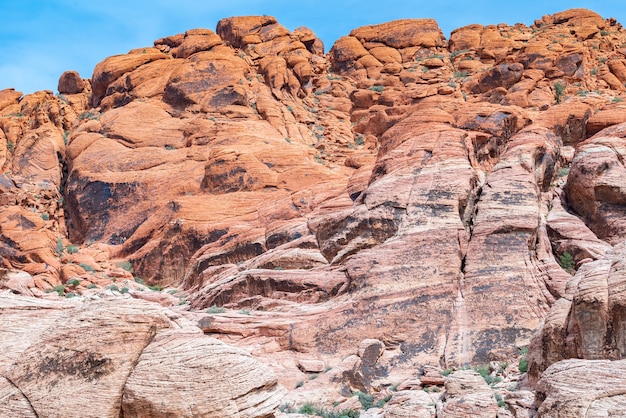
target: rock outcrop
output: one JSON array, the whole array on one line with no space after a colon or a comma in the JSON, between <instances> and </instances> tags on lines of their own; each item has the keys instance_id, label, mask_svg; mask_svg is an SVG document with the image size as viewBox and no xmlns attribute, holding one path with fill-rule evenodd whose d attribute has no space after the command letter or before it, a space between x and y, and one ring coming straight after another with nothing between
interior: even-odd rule
<instances>
[{"instance_id":1,"label":"rock outcrop","mask_svg":"<svg viewBox=\"0 0 626 418\"><path fill-rule=\"evenodd\" d=\"M620 285L625 232L623 100L626 95L626 33L620 24L588 10L574 9L541 18L532 25L471 25L455 30L447 40L433 19L406 19L358 28L338 40L325 56L322 42L306 27L290 31L269 15L223 18L214 30L200 28L156 40L152 45L102 60L88 81L70 70L60 77L57 97L48 90L25 96L11 89L0 91L0 286L10 292L50 300L50 315L31 331L43 341L62 337L80 349L79 364L94 360L95 377L67 371L76 365L64 346L19 346L26 362L10 359L0 384L19 412L57 407L44 392L54 378L60 399L74 393L76 382L107 381L108 389L94 396L104 415L154 409L154 416L178 414L184 407L215 414L270 415L280 395L268 373L260 372L227 396L213 387L208 403L194 404L204 387L187 384L203 369L227 382L239 369L193 354L202 351L235 355L237 364L253 364L249 357L185 327L177 328L161 307L118 302L55 305L59 298L131 295L166 306L180 304L205 333L246 348L276 366L283 381L293 388L296 379L351 355L336 376L348 389L382 393L394 383L411 382L424 365L446 369L513 359L544 323L530 350L530 382L535 383L550 365L567 358L620 359L624 351ZM103 338L103 360L70 334L72 329L100 321L114 330ZM415 404L427 415L434 413L425 396L410 394L394 403L398 417ZM113 342L126 332L120 317L137 316L127 352L117 356ZM70 379L55 375L27 380L49 356ZM183 388L186 395L158 406L157 393ZM62 312L73 315L63 336L52 331ZM480 395L467 411L479 405L501 415L491 398ZM152 387L150 373L178 371ZM360 356L352 357L361 341L370 341ZM450 391L449 398L466 399L466 393ZM446 414L456 415L450 400Z\"/></svg>"},{"instance_id":2,"label":"rock outcrop","mask_svg":"<svg viewBox=\"0 0 626 418\"><path fill-rule=\"evenodd\" d=\"M549 367L543 375L537 386L537 396L539 403L538 417L566 417L619 416L623 414L626 403L626 386L623 378L625 365L624 361L597 360L593 361L572 359L559 362Z\"/></svg>"},{"instance_id":3,"label":"rock outcrop","mask_svg":"<svg viewBox=\"0 0 626 418\"><path fill-rule=\"evenodd\" d=\"M531 381L536 381L549 366L563 359L586 359L593 360L608 359L613 360L624 359L626 355L626 336L624 332L624 301L626 285L626 244L623 243L608 251L605 258L583 264L568 285L567 293L553 307L544 324L533 339L530 352L530 373Z\"/></svg>"},{"instance_id":4,"label":"rock outcrop","mask_svg":"<svg viewBox=\"0 0 626 418\"><path fill-rule=\"evenodd\" d=\"M244 351L203 335L199 329L176 313L146 302L123 300L105 300L81 303L53 302L14 296L0 295L0 315L3 324L0 341L3 353L0 368L0 415L30 417L55 416L78 417L163 417L167 416L206 417L270 417L278 406L285 391L277 383L275 375Z\"/></svg>"}]
</instances>

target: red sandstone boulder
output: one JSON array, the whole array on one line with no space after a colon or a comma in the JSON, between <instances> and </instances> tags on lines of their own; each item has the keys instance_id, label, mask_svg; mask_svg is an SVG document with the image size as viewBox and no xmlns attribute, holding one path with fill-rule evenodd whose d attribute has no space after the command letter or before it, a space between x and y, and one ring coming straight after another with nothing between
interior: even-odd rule
<instances>
[{"instance_id":1,"label":"red sandstone boulder","mask_svg":"<svg viewBox=\"0 0 626 418\"><path fill-rule=\"evenodd\" d=\"M5 89L0 91L0 111L10 105L17 104L20 97L22 97L22 93L15 90L11 88L9 89Z\"/></svg>"},{"instance_id":2,"label":"red sandstone boulder","mask_svg":"<svg viewBox=\"0 0 626 418\"><path fill-rule=\"evenodd\" d=\"M61 76L59 80L57 89L60 94L77 94L82 92L85 88L85 82L76 71L65 71Z\"/></svg>"},{"instance_id":3,"label":"red sandstone boulder","mask_svg":"<svg viewBox=\"0 0 626 418\"><path fill-rule=\"evenodd\" d=\"M109 85L123 75L147 63L157 60L170 58L165 54L155 49L147 48L131 54L113 56L106 59L96 65L92 78L92 92L91 105L96 108L105 95Z\"/></svg>"},{"instance_id":4,"label":"red sandstone boulder","mask_svg":"<svg viewBox=\"0 0 626 418\"><path fill-rule=\"evenodd\" d=\"M208 29L196 29L185 32L182 42L175 48L170 51L175 58L187 58L198 52L211 50L214 47L222 44L222 39L212 31Z\"/></svg>"},{"instance_id":5,"label":"red sandstone boulder","mask_svg":"<svg viewBox=\"0 0 626 418\"><path fill-rule=\"evenodd\" d=\"M350 35L362 42L378 42L397 49L418 46L427 48L434 47L443 46L446 41L436 21L432 19L405 19L385 23L377 25L365 26L351 31Z\"/></svg>"}]
</instances>

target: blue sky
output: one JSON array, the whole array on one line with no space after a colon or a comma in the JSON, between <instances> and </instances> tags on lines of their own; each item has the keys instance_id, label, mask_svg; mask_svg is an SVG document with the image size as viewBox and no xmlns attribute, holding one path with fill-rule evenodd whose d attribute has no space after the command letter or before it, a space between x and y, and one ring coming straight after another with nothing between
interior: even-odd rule
<instances>
[{"instance_id":1,"label":"blue sky","mask_svg":"<svg viewBox=\"0 0 626 418\"><path fill-rule=\"evenodd\" d=\"M325 47L328 51L336 39L347 34L356 27L403 18L435 17L447 38L451 30L472 23L490 24L505 23L524 23L529 25L542 16L575 7L589 8L606 18L611 17L626 25L626 0L577 1L569 0L490 1L476 0L459 1L441 0L395 1L337 0L265 0L188 1L154 0L145 1L123 0L17 0L4 2L0 16L0 89L12 87L26 94L45 89L56 91L59 76L66 70L76 70L85 78L90 78L96 64L108 56L125 53L134 48L149 46L158 38L184 32L193 28L208 28L214 30L218 21L224 17L240 15L271 15L290 30L303 25L311 28L325 43Z\"/></svg>"}]
</instances>

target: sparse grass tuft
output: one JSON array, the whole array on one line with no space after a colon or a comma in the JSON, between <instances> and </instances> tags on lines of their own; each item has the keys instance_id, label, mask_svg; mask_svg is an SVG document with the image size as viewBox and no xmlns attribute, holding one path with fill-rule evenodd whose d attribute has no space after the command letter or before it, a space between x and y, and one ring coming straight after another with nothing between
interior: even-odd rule
<instances>
[{"instance_id":1,"label":"sparse grass tuft","mask_svg":"<svg viewBox=\"0 0 626 418\"><path fill-rule=\"evenodd\" d=\"M128 272L133 273L133 269L132 264L128 261L123 261L116 263L117 266ZM134 279L137 281L137 278Z\"/></svg>"},{"instance_id":2,"label":"sparse grass tuft","mask_svg":"<svg viewBox=\"0 0 626 418\"><path fill-rule=\"evenodd\" d=\"M222 307L218 307L217 305L213 305L206 310L206 313L213 314L223 313L227 310L226 309Z\"/></svg>"}]
</instances>

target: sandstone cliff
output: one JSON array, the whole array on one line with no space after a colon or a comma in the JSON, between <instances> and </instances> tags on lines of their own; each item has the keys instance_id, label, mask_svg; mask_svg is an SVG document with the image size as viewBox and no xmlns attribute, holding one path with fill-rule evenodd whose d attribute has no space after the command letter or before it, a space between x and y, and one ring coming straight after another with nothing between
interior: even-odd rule
<instances>
[{"instance_id":1,"label":"sandstone cliff","mask_svg":"<svg viewBox=\"0 0 626 418\"><path fill-rule=\"evenodd\" d=\"M620 298L588 296L587 290L613 288L603 277L626 235L624 164L626 33L620 24L588 10L573 9L537 20L534 25L472 25L455 30L447 40L432 19L408 19L354 29L324 53L324 45L307 27L289 31L270 16L221 19L215 30L194 29L100 61L89 81L70 71L61 76L56 97L49 90L25 96L12 90L0 91L0 261L2 286L18 294L48 298L126 293L166 305L183 304L207 334L244 347L271 362L283 362L279 377L289 387L300 379L296 361L340 359L350 355L361 340L376 339L384 344L383 363L369 370L366 384L348 372L347 386L376 390L411 377L427 363L444 369L512 359L548 317L543 333L557 336L530 354L539 357L530 367L535 379L552 363L570 357L622 359ZM596 345L582 331L567 334L577 326L603 330ZM142 405L150 402L129 388L124 397ZM157 290L169 286L171 293L150 292L143 281Z\"/></svg>"}]
</instances>

